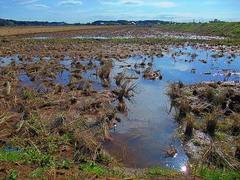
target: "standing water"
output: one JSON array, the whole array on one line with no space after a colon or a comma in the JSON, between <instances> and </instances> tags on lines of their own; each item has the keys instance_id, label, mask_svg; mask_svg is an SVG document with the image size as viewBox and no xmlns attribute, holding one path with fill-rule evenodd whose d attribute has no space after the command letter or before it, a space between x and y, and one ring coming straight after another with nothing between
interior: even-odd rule
<instances>
[{"instance_id":1,"label":"standing water","mask_svg":"<svg viewBox=\"0 0 240 180\"><path fill-rule=\"evenodd\" d=\"M137 86L136 93L131 102L127 102L128 114L119 114L122 121L115 127L111 131L111 135L114 141L104 144L106 150L127 167L142 168L156 166L163 166L172 168L181 171L185 171L188 163L188 158L184 151L183 146L177 134L177 129L178 125L175 120L175 110L171 108L171 101L167 95L168 88L170 83L181 81L185 84L190 84L199 83L205 81L222 81L226 80L239 81L240 69L240 56L234 57L229 54L222 54L219 58L214 57L217 52L203 49L197 49L193 47L188 47L184 48L173 48L162 57L157 57L135 56L126 60L120 61L116 61L113 69L112 76L116 76L118 73L123 72L129 76L140 77L136 80ZM155 70L160 70L163 80L146 80L142 77L143 70L150 66ZM178 151L172 158L167 155L168 148L173 148ZM144 68L138 67L143 61L146 65ZM227 72L231 76L226 77Z\"/></svg>"},{"instance_id":2,"label":"standing water","mask_svg":"<svg viewBox=\"0 0 240 180\"><path fill-rule=\"evenodd\" d=\"M131 167L142 168L156 166L160 166L169 167L181 171L185 171L188 163L188 158L184 151L183 147L177 133L178 125L175 120L175 109L171 107L171 101L167 95L168 88L170 83L181 81L185 84L189 84L200 83L206 81L240 81L240 56L229 53L223 53L218 51L203 49L188 46L179 48L174 47L169 49L162 57L138 55L124 60L119 61L115 60L111 76L112 82L112 88L116 87L114 78L117 74L122 72L129 77L135 77L133 81L137 84L136 92L131 102L126 101L128 110L126 114L118 114L122 121L115 127L111 130L111 134L113 141L104 144L105 149L112 155L126 166ZM67 58L59 63L66 68L58 73L55 80L58 84L66 85L70 82L72 65L72 60ZM100 91L104 89L101 85L101 81L94 75L100 65L98 61L93 60L96 65L96 67L83 73L84 77L92 81L94 90ZM162 80L148 80L143 78L143 72L148 68L154 71L159 70L163 78ZM23 84L39 88L41 82L33 83L30 78L26 73L22 73L18 78ZM18 57L14 57L0 58L0 66L6 66L12 63L20 63ZM176 149L176 153L170 157L166 151L171 149ZM81 61L82 65L87 66L88 61Z\"/></svg>"}]
</instances>

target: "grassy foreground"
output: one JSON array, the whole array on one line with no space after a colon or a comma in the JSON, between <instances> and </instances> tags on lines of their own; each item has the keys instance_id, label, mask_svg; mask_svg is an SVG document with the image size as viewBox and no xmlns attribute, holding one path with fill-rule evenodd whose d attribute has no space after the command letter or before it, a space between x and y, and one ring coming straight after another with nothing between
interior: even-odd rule
<instances>
[{"instance_id":1,"label":"grassy foreground","mask_svg":"<svg viewBox=\"0 0 240 180\"><path fill-rule=\"evenodd\" d=\"M240 173L238 172L226 170L212 169L208 167L197 167L192 173L195 177L184 176L180 173L172 170L157 167L141 170L141 172L136 173L132 173L120 168L118 169L111 168L92 162L81 164L77 166L72 162L69 161L57 162L50 156L45 154L40 153L35 149L30 149L26 151L10 151L0 150L0 164L3 165L7 164L11 165L9 169L5 170L7 171L6 178L11 180L21 178L33 179L31 178L39 179L58 178L63 179L68 178L66 179L89 178L102 179L105 177L111 177L117 179L123 179L127 178L136 179L155 179L156 177L175 178L184 178L182 177L193 179L208 179L215 180L222 179L226 180L239 179L240 177ZM4 177L4 173L1 172L1 177ZM3 171L3 168L0 169Z\"/></svg>"}]
</instances>

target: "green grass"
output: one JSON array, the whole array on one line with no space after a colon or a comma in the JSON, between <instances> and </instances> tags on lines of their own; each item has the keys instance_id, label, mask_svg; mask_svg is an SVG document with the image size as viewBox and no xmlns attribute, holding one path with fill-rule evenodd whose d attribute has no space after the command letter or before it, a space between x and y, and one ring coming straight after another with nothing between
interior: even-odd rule
<instances>
[{"instance_id":1,"label":"green grass","mask_svg":"<svg viewBox=\"0 0 240 180\"><path fill-rule=\"evenodd\" d=\"M60 163L56 163L50 156L40 153L34 149L32 149L25 151L8 151L0 150L0 161L9 162L20 162L39 166L29 174L29 177L34 178L42 177L48 169L52 167L64 169L70 169L72 162L65 160ZM197 168L193 171L195 175L199 176L207 180L227 180L240 179L240 172L224 169L213 169L203 166L205 167ZM109 168L93 162L88 162L90 163L81 164L79 168L81 172L89 174L94 174L101 177L118 177L122 178L126 177L123 172L116 171ZM165 177L175 177L182 176L182 173L170 169L158 167L153 167L155 168L150 168L146 170L145 177L149 178L158 177L156 176ZM8 179L13 180L17 178L17 171L12 169L8 173Z\"/></svg>"},{"instance_id":2,"label":"green grass","mask_svg":"<svg viewBox=\"0 0 240 180\"><path fill-rule=\"evenodd\" d=\"M24 157L22 152L14 151L10 151L0 150L0 161L9 162L14 162L21 161L25 158Z\"/></svg>"},{"instance_id":3,"label":"green grass","mask_svg":"<svg viewBox=\"0 0 240 180\"><path fill-rule=\"evenodd\" d=\"M8 175L6 179L9 180L13 180L17 179L17 171L13 169L11 169L10 171L9 169Z\"/></svg>"},{"instance_id":4,"label":"green grass","mask_svg":"<svg viewBox=\"0 0 240 180\"><path fill-rule=\"evenodd\" d=\"M9 162L20 162L28 164L32 164L37 165L43 167L50 166L54 166L55 164L53 157L47 154L44 154L33 148L30 148L24 151L12 151L0 150L0 161Z\"/></svg>"},{"instance_id":5,"label":"green grass","mask_svg":"<svg viewBox=\"0 0 240 180\"><path fill-rule=\"evenodd\" d=\"M29 100L34 99L37 95L37 93L33 90L26 88L24 88L22 92L22 95L23 99L28 99Z\"/></svg>"},{"instance_id":6,"label":"green grass","mask_svg":"<svg viewBox=\"0 0 240 180\"><path fill-rule=\"evenodd\" d=\"M100 165L93 163L88 163L80 165L80 170L81 170L88 173L93 174L95 174L99 176L104 176L108 174L108 169Z\"/></svg>"},{"instance_id":7,"label":"green grass","mask_svg":"<svg viewBox=\"0 0 240 180\"><path fill-rule=\"evenodd\" d=\"M196 33L201 35L205 35L222 36L232 38L240 38L240 22L220 22L216 23L181 23L175 24L163 25L157 26L163 30L168 31L181 32L192 33Z\"/></svg>"},{"instance_id":8,"label":"green grass","mask_svg":"<svg viewBox=\"0 0 240 180\"><path fill-rule=\"evenodd\" d=\"M79 167L80 171L81 171L88 174L94 174L98 176L107 177L113 177L124 178L127 176L123 174L125 173L123 173L117 170L114 170L112 169L101 165L93 162L89 162L87 163L81 164Z\"/></svg>"},{"instance_id":9,"label":"green grass","mask_svg":"<svg viewBox=\"0 0 240 180\"><path fill-rule=\"evenodd\" d=\"M45 174L47 170L46 168L38 168L36 169L30 173L30 177L34 178L43 177L44 173Z\"/></svg>"},{"instance_id":10,"label":"green grass","mask_svg":"<svg viewBox=\"0 0 240 180\"><path fill-rule=\"evenodd\" d=\"M203 179L210 180L235 180L240 179L240 172L233 171L229 170L222 170L218 169L214 170L207 167L205 167L201 168L198 172L198 173Z\"/></svg>"},{"instance_id":11,"label":"green grass","mask_svg":"<svg viewBox=\"0 0 240 180\"><path fill-rule=\"evenodd\" d=\"M155 168L149 168L147 171L147 175L150 176L162 176L171 177L175 177L181 175L181 173L179 173L176 171L170 169L157 167L153 167Z\"/></svg>"}]
</instances>

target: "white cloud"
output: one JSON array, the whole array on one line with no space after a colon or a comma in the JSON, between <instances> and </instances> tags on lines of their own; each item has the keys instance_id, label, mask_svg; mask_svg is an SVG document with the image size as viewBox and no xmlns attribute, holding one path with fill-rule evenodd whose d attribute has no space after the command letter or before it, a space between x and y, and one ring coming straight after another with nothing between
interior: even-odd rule
<instances>
[{"instance_id":1,"label":"white cloud","mask_svg":"<svg viewBox=\"0 0 240 180\"><path fill-rule=\"evenodd\" d=\"M82 1L80 0L63 0L59 2L58 5L81 5L82 3Z\"/></svg>"},{"instance_id":2,"label":"white cloud","mask_svg":"<svg viewBox=\"0 0 240 180\"><path fill-rule=\"evenodd\" d=\"M155 4L159 6L159 7L166 8L175 7L177 4L173 2L167 1L163 2L159 2L158 4Z\"/></svg>"},{"instance_id":3,"label":"white cloud","mask_svg":"<svg viewBox=\"0 0 240 180\"><path fill-rule=\"evenodd\" d=\"M15 0L15 2L21 5L26 5L35 3L39 1L40 0Z\"/></svg>"},{"instance_id":4,"label":"white cloud","mask_svg":"<svg viewBox=\"0 0 240 180\"><path fill-rule=\"evenodd\" d=\"M144 6L152 6L164 8L169 8L177 6L178 5L174 2L170 1L160 1L160 2L156 0L99 0L100 3L104 5L127 5Z\"/></svg>"},{"instance_id":5,"label":"white cloud","mask_svg":"<svg viewBox=\"0 0 240 180\"><path fill-rule=\"evenodd\" d=\"M50 7L44 4L33 4L32 7L39 8L48 8Z\"/></svg>"},{"instance_id":6,"label":"white cloud","mask_svg":"<svg viewBox=\"0 0 240 180\"><path fill-rule=\"evenodd\" d=\"M99 0L100 3L104 5L124 5L122 4L129 5L140 5L144 3L144 1L142 0Z\"/></svg>"},{"instance_id":7,"label":"white cloud","mask_svg":"<svg viewBox=\"0 0 240 180\"><path fill-rule=\"evenodd\" d=\"M121 0L120 3L130 5L140 5L144 3L143 1L139 0Z\"/></svg>"},{"instance_id":8,"label":"white cloud","mask_svg":"<svg viewBox=\"0 0 240 180\"><path fill-rule=\"evenodd\" d=\"M40 9L44 8L45 9L50 7L46 5L39 2L41 0L14 0L13 2L17 3L18 4L26 7L31 9L32 8L36 9Z\"/></svg>"}]
</instances>

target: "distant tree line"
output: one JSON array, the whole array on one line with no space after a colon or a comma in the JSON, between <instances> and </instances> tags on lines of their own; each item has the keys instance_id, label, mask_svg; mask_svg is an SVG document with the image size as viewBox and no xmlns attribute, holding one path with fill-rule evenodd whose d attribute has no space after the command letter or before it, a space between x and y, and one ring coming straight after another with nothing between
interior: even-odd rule
<instances>
[{"instance_id":1,"label":"distant tree line","mask_svg":"<svg viewBox=\"0 0 240 180\"><path fill-rule=\"evenodd\" d=\"M157 25L176 24L190 24L188 23L178 23L169 21L155 20L145 20L133 21L123 20L109 21L105 21L101 20L83 24L81 23L71 23L73 24L62 22L56 22L38 21L19 21L7 19L1 19L0 17L0 26L54 26L73 25L130 25L149 26ZM208 22L212 23L217 23L224 22L217 19Z\"/></svg>"},{"instance_id":2,"label":"distant tree line","mask_svg":"<svg viewBox=\"0 0 240 180\"><path fill-rule=\"evenodd\" d=\"M0 26L53 26L72 25L84 25L86 24L76 23L72 24L63 22L54 22L30 21L20 21L5 19L0 19ZM155 20L151 20L133 21L122 20L119 20L115 21L95 21L91 23L85 23L88 25L150 25L167 24L171 24L171 22L167 21Z\"/></svg>"},{"instance_id":3,"label":"distant tree line","mask_svg":"<svg viewBox=\"0 0 240 180\"><path fill-rule=\"evenodd\" d=\"M47 22L35 21L20 21L5 19L0 19L0 26L56 26L67 25L67 23L63 22L49 22L45 21Z\"/></svg>"}]
</instances>

